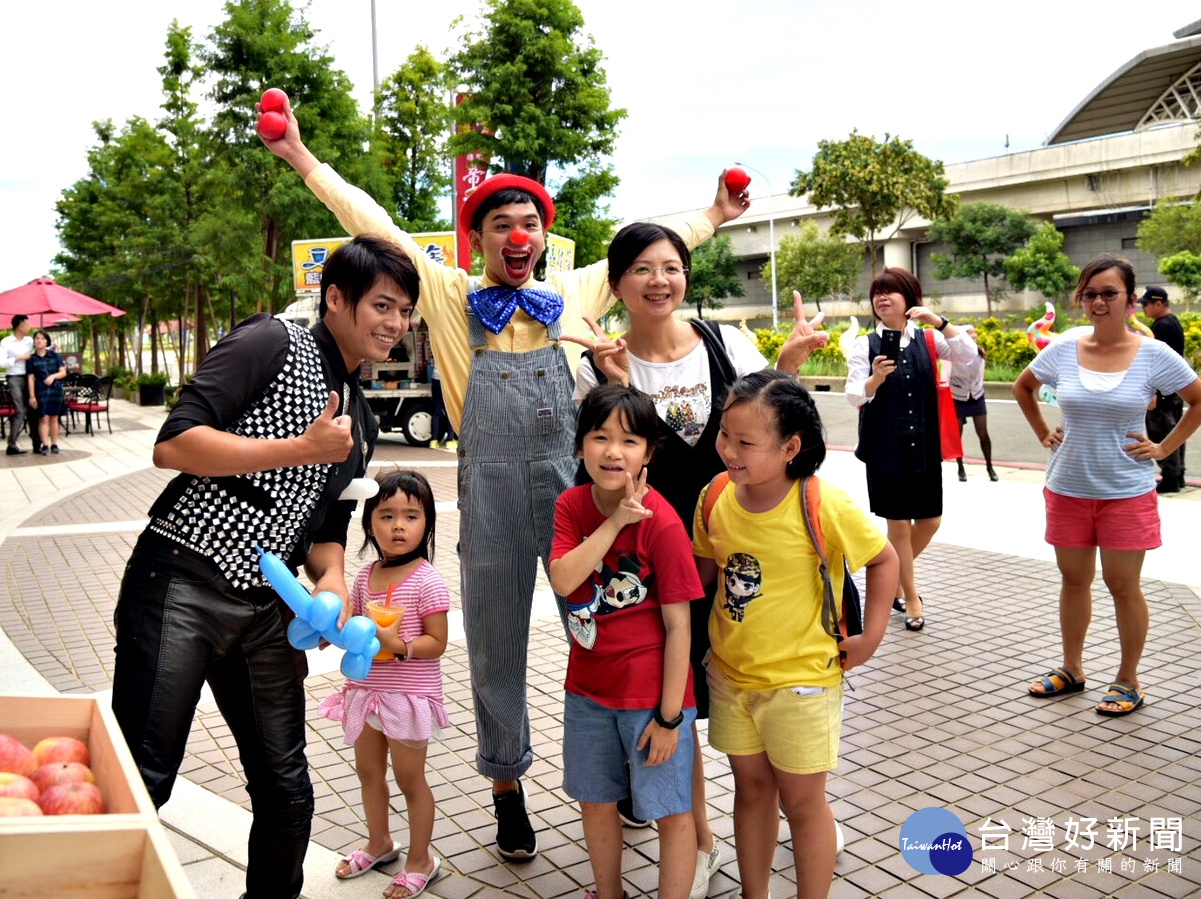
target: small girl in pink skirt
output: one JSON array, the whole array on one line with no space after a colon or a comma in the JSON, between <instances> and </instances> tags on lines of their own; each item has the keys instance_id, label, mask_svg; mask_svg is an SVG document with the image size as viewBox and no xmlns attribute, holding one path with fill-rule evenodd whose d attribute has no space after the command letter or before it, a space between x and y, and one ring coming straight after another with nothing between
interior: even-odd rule
<instances>
[{"instance_id":1,"label":"small girl in pink skirt","mask_svg":"<svg viewBox=\"0 0 1201 899\"><path fill-rule=\"evenodd\" d=\"M374 605L382 655L393 654L384 660L377 656L366 679L348 682L319 705L321 714L343 724L346 743L354 746L368 836L368 844L341 859L334 874L341 879L353 878L400 858L401 851L391 837L387 761L390 754L395 778L406 800L410 843L403 867L383 893L386 899L407 899L420 895L438 875L441 861L429 851L436 807L425 774L428 740L449 723L444 706L440 659L447 646L449 595L444 581L429 561L434 549L435 503L430 483L417 472L395 469L378 475L379 493L364 502L362 519L366 540L378 552L380 559L361 568L351 590L355 615L371 614ZM378 622L391 616L390 609L399 609L401 616L387 626Z\"/></svg>"}]
</instances>

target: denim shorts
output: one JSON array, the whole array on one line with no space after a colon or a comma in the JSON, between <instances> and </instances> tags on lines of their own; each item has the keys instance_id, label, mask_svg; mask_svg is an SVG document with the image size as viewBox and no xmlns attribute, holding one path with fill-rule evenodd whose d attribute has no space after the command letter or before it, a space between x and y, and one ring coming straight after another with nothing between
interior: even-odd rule
<instances>
[{"instance_id":1,"label":"denim shorts","mask_svg":"<svg viewBox=\"0 0 1201 899\"><path fill-rule=\"evenodd\" d=\"M563 751L564 761L563 788L566 794L577 801L591 803L614 803L627 796L626 769L628 762L634 814L645 820L655 820L691 811L691 778L693 751L692 725L696 716L695 708L684 709L684 721L678 728L678 745L670 760L656 766L646 767L647 752L635 748L643 732L653 717L653 710L633 710L611 709L585 697L567 692L565 697Z\"/></svg>"}]
</instances>

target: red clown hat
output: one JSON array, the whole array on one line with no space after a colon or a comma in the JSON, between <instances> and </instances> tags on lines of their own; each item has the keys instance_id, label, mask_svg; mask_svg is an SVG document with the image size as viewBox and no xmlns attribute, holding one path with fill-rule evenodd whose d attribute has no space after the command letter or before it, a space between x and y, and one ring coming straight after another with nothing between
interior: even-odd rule
<instances>
[{"instance_id":1,"label":"red clown hat","mask_svg":"<svg viewBox=\"0 0 1201 899\"><path fill-rule=\"evenodd\" d=\"M528 193L537 199L543 208L544 213L543 230L548 230L553 222L555 215L554 202L542 184L523 176L508 174L498 174L487 178L478 186L468 193L459 213L458 228L460 238L465 244L469 239L472 219L480 206L487 198L499 191L507 189L516 189Z\"/></svg>"}]
</instances>

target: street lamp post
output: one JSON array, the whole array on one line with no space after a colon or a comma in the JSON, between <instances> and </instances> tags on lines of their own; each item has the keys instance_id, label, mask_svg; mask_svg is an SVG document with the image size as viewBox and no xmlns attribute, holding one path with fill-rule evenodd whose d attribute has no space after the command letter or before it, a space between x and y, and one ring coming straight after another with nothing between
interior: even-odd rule
<instances>
[{"instance_id":1,"label":"street lamp post","mask_svg":"<svg viewBox=\"0 0 1201 899\"><path fill-rule=\"evenodd\" d=\"M774 234L774 203L773 194L769 180L762 172L748 165L736 161L736 165L749 170L762 178L768 190L768 196L769 208L768 212L769 222L769 249L771 277L772 325L774 331L778 326L778 298L776 260L776 248Z\"/></svg>"}]
</instances>

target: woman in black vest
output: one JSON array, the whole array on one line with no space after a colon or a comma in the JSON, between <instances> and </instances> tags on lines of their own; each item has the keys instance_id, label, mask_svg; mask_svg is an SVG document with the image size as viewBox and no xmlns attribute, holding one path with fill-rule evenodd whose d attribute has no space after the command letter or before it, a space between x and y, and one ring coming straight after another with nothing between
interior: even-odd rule
<instances>
[{"instance_id":1,"label":"woman in black vest","mask_svg":"<svg viewBox=\"0 0 1201 899\"><path fill-rule=\"evenodd\" d=\"M871 282L870 293L876 329L856 339L847 360L846 398L860 411L857 457L866 464L870 511L887 520L887 534L900 559L900 591L894 607L907 613L905 627L916 632L924 627L924 608L914 580L914 562L939 529L942 511L942 464L936 396L937 360L931 359L919 323L933 325L937 358L965 364L977 355L974 342L945 318L922 305L921 284L913 274L901 268L886 268ZM895 360L882 350L886 331L901 332Z\"/></svg>"},{"instance_id":2,"label":"woman in black vest","mask_svg":"<svg viewBox=\"0 0 1201 899\"><path fill-rule=\"evenodd\" d=\"M577 371L575 398L577 404L596 384L611 380L634 386L653 397L659 416L660 443L648 467L648 482L667 499L691 535L697 499L702 488L725 467L715 448L727 387L739 376L766 368L767 362L755 344L737 328L694 319L690 323L675 316L688 291L691 256L686 244L674 231L655 224L637 222L622 229L609 245L608 256L611 290L625 305L631 327L622 337L610 341L596 322L589 320L595 339L563 337L589 348ZM698 837L698 863L692 896L707 896L709 880L720 864L720 854L706 815L702 757L694 726L693 815ZM702 661L709 648L708 621L713 599L712 594L691 604L691 653L698 718L708 718L708 690ZM813 348L824 345L829 335L814 330L822 315L806 323L799 293L795 295L797 324L779 353L777 368L794 374ZM627 801L618 805L626 824L638 824Z\"/></svg>"}]
</instances>

